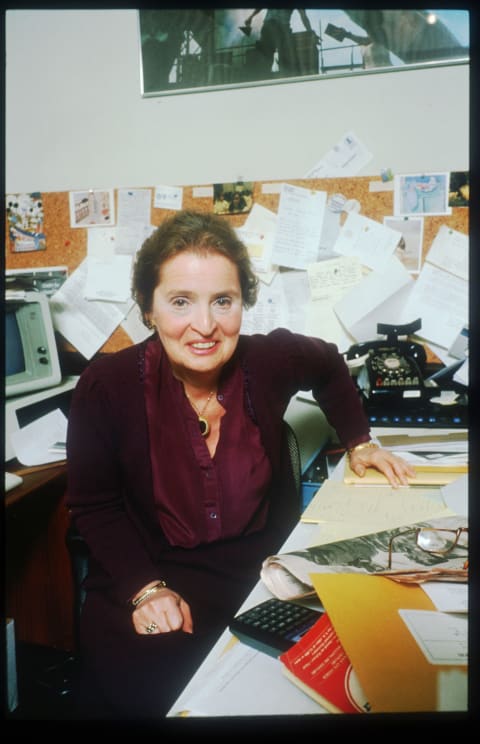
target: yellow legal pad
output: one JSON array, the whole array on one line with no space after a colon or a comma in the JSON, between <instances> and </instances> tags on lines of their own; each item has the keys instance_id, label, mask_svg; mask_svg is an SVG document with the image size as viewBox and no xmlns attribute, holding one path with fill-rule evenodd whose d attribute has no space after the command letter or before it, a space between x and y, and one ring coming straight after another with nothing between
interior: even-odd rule
<instances>
[{"instance_id":1,"label":"yellow legal pad","mask_svg":"<svg viewBox=\"0 0 480 744\"><path fill-rule=\"evenodd\" d=\"M431 665L424 655L399 614L398 609L436 610L433 603L425 592L418 586L402 585L384 577L360 574L333 574L318 573L310 575L315 589L355 670L373 712L433 712L438 710L437 687L440 670L462 669L462 673L467 673L465 667Z\"/></svg>"},{"instance_id":2,"label":"yellow legal pad","mask_svg":"<svg viewBox=\"0 0 480 744\"><path fill-rule=\"evenodd\" d=\"M437 485L439 486L448 484L457 479L460 475L468 472L468 465L461 465L444 467L440 466L418 465L415 464L416 478L408 478L409 485L414 486ZM344 479L344 483L351 485L383 485L388 484L388 480L384 474L374 468L367 468L363 477L357 475L351 468L347 458L345 462Z\"/></svg>"}]
</instances>

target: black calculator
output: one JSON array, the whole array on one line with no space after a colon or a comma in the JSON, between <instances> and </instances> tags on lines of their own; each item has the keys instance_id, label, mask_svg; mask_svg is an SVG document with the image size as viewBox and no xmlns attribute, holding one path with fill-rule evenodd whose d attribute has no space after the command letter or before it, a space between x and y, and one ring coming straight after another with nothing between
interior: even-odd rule
<instances>
[{"instance_id":1,"label":"black calculator","mask_svg":"<svg viewBox=\"0 0 480 744\"><path fill-rule=\"evenodd\" d=\"M315 623L321 617L323 610L313 609L293 602L271 598L234 617L229 626L230 631L242 642L272 656L277 657L295 644Z\"/></svg>"}]
</instances>

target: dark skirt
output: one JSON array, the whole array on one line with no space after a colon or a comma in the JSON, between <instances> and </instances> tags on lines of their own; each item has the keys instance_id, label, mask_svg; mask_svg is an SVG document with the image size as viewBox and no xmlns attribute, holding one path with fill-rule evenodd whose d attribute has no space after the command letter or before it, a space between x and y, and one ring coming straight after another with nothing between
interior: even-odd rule
<instances>
[{"instance_id":1,"label":"dark skirt","mask_svg":"<svg viewBox=\"0 0 480 744\"><path fill-rule=\"evenodd\" d=\"M89 719L154 721L164 717L229 622L258 580L262 561L279 547L279 534L262 533L188 550L171 549L161 560L159 575L190 604L195 632L190 634L179 631L164 634L140 635L135 632L129 607L115 603L107 591L92 589L88 591L81 619L81 669L79 682L78 707L79 716Z\"/></svg>"}]
</instances>

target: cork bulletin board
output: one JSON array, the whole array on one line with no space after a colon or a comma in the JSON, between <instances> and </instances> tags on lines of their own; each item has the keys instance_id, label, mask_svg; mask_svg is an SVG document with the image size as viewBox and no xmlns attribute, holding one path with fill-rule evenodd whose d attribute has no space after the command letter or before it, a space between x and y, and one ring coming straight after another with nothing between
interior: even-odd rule
<instances>
[{"instance_id":1,"label":"cork bulletin board","mask_svg":"<svg viewBox=\"0 0 480 744\"><path fill-rule=\"evenodd\" d=\"M69 192L41 192L43 207L43 228L45 235L45 250L13 252L10 245L7 219L6 224L5 244L6 248L5 269L38 268L48 266L66 266L69 273L73 272L86 257L88 228L70 227ZM253 202L274 212L278 211L281 187L283 183L307 189L326 192L328 198L335 194L340 194L348 200L356 200L360 206L359 214L383 224L384 217L393 217L394 193L388 182L384 184L380 177L364 177L316 179L285 179L281 181L258 181L253 184ZM451 207L451 214L433 215L423 215L422 263L442 224L465 235L469 233L469 207ZM182 186L183 194L182 208L208 212L213 211L213 185ZM100 350L106 352L116 351L133 343L122 327L118 327ZM158 225L168 216L172 215L175 211L153 207L155 187L137 187L152 189L151 225ZM241 228L247 215L241 213L226 216L233 226ZM72 349L65 339L65 349Z\"/></svg>"}]
</instances>

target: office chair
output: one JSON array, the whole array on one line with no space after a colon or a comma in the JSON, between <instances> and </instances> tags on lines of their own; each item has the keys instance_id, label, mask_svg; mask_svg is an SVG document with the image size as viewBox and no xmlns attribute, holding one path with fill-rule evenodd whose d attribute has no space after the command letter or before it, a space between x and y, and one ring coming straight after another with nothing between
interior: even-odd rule
<instances>
[{"instance_id":1,"label":"office chair","mask_svg":"<svg viewBox=\"0 0 480 744\"><path fill-rule=\"evenodd\" d=\"M83 538L76 530L74 526L70 525L67 530L66 537L66 544L70 558L72 572L74 603L73 614L75 650L79 649L79 633L80 617L86 594L83 583L88 573L89 550ZM283 424L295 483L296 495L298 503L298 515L302 510L301 459L299 445L295 432L289 423L284 420Z\"/></svg>"},{"instance_id":2,"label":"office chair","mask_svg":"<svg viewBox=\"0 0 480 744\"><path fill-rule=\"evenodd\" d=\"M84 539L77 531L75 527L71 523L67 530L65 540L70 559L73 584L73 616L74 644L76 652L79 648L79 641L80 619L82 608L85 600L86 594L83 583L88 573L89 557L89 550Z\"/></svg>"},{"instance_id":3,"label":"office chair","mask_svg":"<svg viewBox=\"0 0 480 744\"><path fill-rule=\"evenodd\" d=\"M302 496L302 482L301 461L300 450L297 437L293 428L285 419L283 424L286 435L287 443L296 489L296 494L298 501L298 513L301 514L303 501Z\"/></svg>"}]
</instances>

